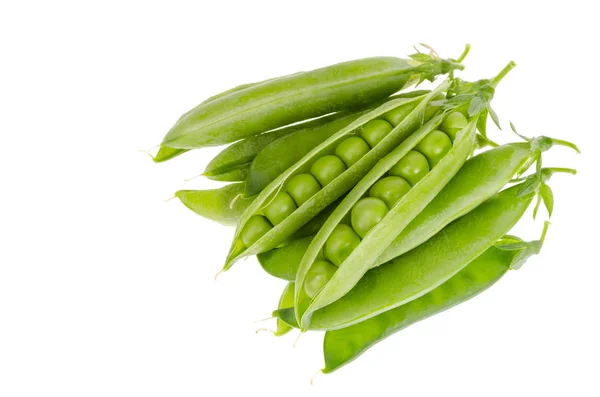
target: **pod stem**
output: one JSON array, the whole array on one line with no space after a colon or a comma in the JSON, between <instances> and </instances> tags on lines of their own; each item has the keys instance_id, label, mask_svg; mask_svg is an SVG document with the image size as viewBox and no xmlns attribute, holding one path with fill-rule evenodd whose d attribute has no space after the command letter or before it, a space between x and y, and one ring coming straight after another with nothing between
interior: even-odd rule
<instances>
[{"instance_id":1,"label":"pod stem","mask_svg":"<svg viewBox=\"0 0 600 397\"><path fill-rule=\"evenodd\" d=\"M571 142L564 140L552 138L550 138L552 142L553 145L563 146L568 147L574 150L578 153L581 153L580 149L577 146L577 145Z\"/></svg>"},{"instance_id":2,"label":"pod stem","mask_svg":"<svg viewBox=\"0 0 600 397\"><path fill-rule=\"evenodd\" d=\"M500 72L500 73L493 78L490 83L490 84L494 89L502 79L517 65L514 61L510 61Z\"/></svg>"},{"instance_id":3,"label":"pod stem","mask_svg":"<svg viewBox=\"0 0 600 397\"><path fill-rule=\"evenodd\" d=\"M455 62L462 63L463 61L469 53L471 49L471 45L467 43L465 46L465 48L460 56Z\"/></svg>"}]
</instances>

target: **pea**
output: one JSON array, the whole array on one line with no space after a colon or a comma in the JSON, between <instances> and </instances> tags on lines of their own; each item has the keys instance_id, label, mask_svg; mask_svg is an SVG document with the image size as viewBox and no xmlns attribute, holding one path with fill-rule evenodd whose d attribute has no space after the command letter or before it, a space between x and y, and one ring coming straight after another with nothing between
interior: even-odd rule
<instances>
[{"instance_id":1,"label":"pea","mask_svg":"<svg viewBox=\"0 0 600 397\"><path fill-rule=\"evenodd\" d=\"M380 222L384 218L388 211L388 207L386 205L381 199L374 197L368 197L362 199L355 204L351 211L351 221L354 231L362 238L364 238L368 231Z\"/></svg>"},{"instance_id":2,"label":"pea","mask_svg":"<svg viewBox=\"0 0 600 397\"><path fill-rule=\"evenodd\" d=\"M396 126L405 119L407 115L411 113L415 108L418 104L411 102L400 106L384 114L383 116L392 126Z\"/></svg>"},{"instance_id":3,"label":"pea","mask_svg":"<svg viewBox=\"0 0 600 397\"><path fill-rule=\"evenodd\" d=\"M269 231L273 227L267 218L261 215L254 215L249 219L244 227L241 232L240 236L243 243L246 247L250 247L253 244Z\"/></svg>"},{"instance_id":4,"label":"pea","mask_svg":"<svg viewBox=\"0 0 600 397\"><path fill-rule=\"evenodd\" d=\"M468 122L467 118L460 112L455 111L449 114L444 120L441 125L440 129L444 132L454 141L458 132L467 126Z\"/></svg>"},{"instance_id":5,"label":"pea","mask_svg":"<svg viewBox=\"0 0 600 397\"><path fill-rule=\"evenodd\" d=\"M389 170L389 175L394 176L398 176L404 178L412 187L429 172L429 164L427 158L422 154L416 151L411 150Z\"/></svg>"},{"instance_id":6,"label":"pea","mask_svg":"<svg viewBox=\"0 0 600 397\"><path fill-rule=\"evenodd\" d=\"M310 173L317 179L321 186L325 186L333 180L344 172L346 168L342 160L338 157L334 155L326 155L316 160L313 164L310 169Z\"/></svg>"},{"instance_id":7,"label":"pea","mask_svg":"<svg viewBox=\"0 0 600 397\"><path fill-rule=\"evenodd\" d=\"M368 145L372 148L378 144L385 136L391 132L393 128L391 124L384 120L375 119L370 121L363 125L360 132L360 136L366 141Z\"/></svg>"},{"instance_id":8,"label":"pea","mask_svg":"<svg viewBox=\"0 0 600 397\"><path fill-rule=\"evenodd\" d=\"M317 181L312 175L308 174L299 174L289 179L287 186L287 191L294 200L297 206L300 206L321 189L321 187Z\"/></svg>"},{"instance_id":9,"label":"pea","mask_svg":"<svg viewBox=\"0 0 600 397\"><path fill-rule=\"evenodd\" d=\"M334 153L343 160L347 167L350 167L358 161L365 155L367 154L370 149L368 144L362 138L358 137L351 137L341 142L336 148Z\"/></svg>"},{"instance_id":10,"label":"pea","mask_svg":"<svg viewBox=\"0 0 600 397\"><path fill-rule=\"evenodd\" d=\"M435 130L430 133L419 143L415 149L423 154L428 159L431 169L449 152L452 147L452 141L443 131Z\"/></svg>"},{"instance_id":11,"label":"pea","mask_svg":"<svg viewBox=\"0 0 600 397\"><path fill-rule=\"evenodd\" d=\"M327 261L316 261L308 272L304 284L304 288L307 295L312 299L322 289L333 276L337 269L331 262Z\"/></svg>"},{"instance_id":12,"label":"pea","mask_svg":"<svg viewBox=\"0 0 600 397\"><path fill-rule=\"evenodd\" d=\"M295 202L289 194L284 192L279 192L276 196L271 202L264 210L264 214L273 225L276 225L280 223L284 220L293 212L297 209Z\"/></svg>"},{"instance_id":13,"label":"pea","mask_svg":"<svg viewBox=\"0 0 600 397\"><path fill-rule=\"evenodd\" d=\"M337 266L341 265L344 261L359 244L361 240L351 227L345 224L339 224L334 229L327 240L324 245L324 256L334 264Z\"/></svg>"},{"instance_id":14,"label":"pea","mask_svg":"<svg viewBox=\"0 0 600 397\"><path fill-rule=\"evenodd\" d=\"M400 198L404 196L410 190L411 186L405 179L397 176L389 176L381 179L372 186L369 192L369 196L380 199L390 208L392 208Z\"/></svg>"}]
</instances>

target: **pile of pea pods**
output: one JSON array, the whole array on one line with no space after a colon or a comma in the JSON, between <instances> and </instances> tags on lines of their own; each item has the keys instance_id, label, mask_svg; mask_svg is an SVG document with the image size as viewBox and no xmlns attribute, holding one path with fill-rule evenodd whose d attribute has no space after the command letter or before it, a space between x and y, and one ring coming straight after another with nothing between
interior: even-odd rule
<instances>
[{"instance_id":1,"label":"pile of pea pods","mask_svg":"<svg viewBox=\"0 0 600 397\"><path fill-rule=\"evenodd\" d=\"M548 182L553 173L576 173L572 168L542 167L542 154L558 145L579 151L573 143L544 136L532 138L519 134L511 123L512 132L500 131L516 141L499 145L489 138L486 129L488 118L501 127L491 103L498 85L515 65L512 61L494 77L469 82L458 77L469 48L457 59L443 59L430 49L403 58L377 57L355 60L237 87L213 96L183 115L167 133L153 161L168 161L190 150L209 146L228 145L207 164L203 176L226 184L214 190L180 190L176 194L183 204L199 215L236 229L222 270L227 270L240 259L255 254L266 273L287 282L279 301L272 303L277 324L275 335L282 335L293 329L324 331L324 373L331 373L354 359L374 344L412 324L468 300L493 285L510 270L520 268L530 256L540 253L549 224L546 220L539 240L525 241L509 233L532 204L534 219L542 202L551 216L555 199ZM432 90L415 89L425 79L435 84Z\"/></svg>"}]
</instances>

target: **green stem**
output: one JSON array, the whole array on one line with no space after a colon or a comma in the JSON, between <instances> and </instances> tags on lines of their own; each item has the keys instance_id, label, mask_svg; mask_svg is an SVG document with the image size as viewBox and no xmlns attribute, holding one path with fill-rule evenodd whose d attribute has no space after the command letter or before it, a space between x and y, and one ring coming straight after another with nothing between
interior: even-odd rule
<instances>
[{"instance_id":1,"label":"green stem","mask_svg":"<svg viewBox=\"0 0 600 397\"><path fill-rule=\"evenodd\" d=\"M576 175L577 171L575 169L558 167L549 167L543 169L546 170L552 173L566 173L574 175Z\"/></svg>"},{"instance_id":2,"label":"green stem","mask_svg":"<svg viewBox=\"0 0 600 397\"><path fill-rule=\"evenodd\" d=\"M502 70L498 75L491 80L490 85L495 88L500 81L517 65L514 61L510 61Z\"/></svg>"},{"instance_id":3,"label":"green stem","mask_svg":"<svg viewBox=\"0 0 600 397\"><path fill-rule=\"evenodd\" d=\"M550 224L552 224L548 221L545 221L544 223L544 227L542 233L542 234L539 240L540 242L540 246L544 244L545 239L547 232L548 229Z\"/></svg>"},{"instance_id":4,"label":"green stem","mask_svg":"<svg viewBox=\"0 0 600 397\"><path fill-rule=\"evenodd\" d=\"M552 138L551 139L553 145L558 145L567 147L571 148L577 152L577 153L581 153L579 149L576 144L564 140Z\"/></svg>"},{"instance_id":5,"label":"green stem","mask_svg":"<svg viewBox=\"0 0 600 397\"><path fill-rule=\"evenodd\" d=\"M463 52L459 58L457 60L458 63L462 63L462 62L466 57L470 51L471 47L471 45L467 43Z\"/></svg>"}]
</instances>

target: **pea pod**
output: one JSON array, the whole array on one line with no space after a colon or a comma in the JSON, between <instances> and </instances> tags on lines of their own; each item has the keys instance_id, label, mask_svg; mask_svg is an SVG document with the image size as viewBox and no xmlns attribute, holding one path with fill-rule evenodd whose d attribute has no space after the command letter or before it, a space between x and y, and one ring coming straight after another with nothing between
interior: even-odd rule
<instances>
[{"instance_id":1,"label":"pea pod","mask_svg":"<svg viewBox=\"0 0 600 397\"><path fill-rule=\"evenodd\" d=\"M279 78L246 88L224 96L197 107L181 118L166 135L162 142L163 146L179 149L191 149L228 143L293 123L356 106L360 106L384 98L421 79L433 79L435 75L444 74L456 69L461 69L462 65L455 62L431 57L409 60L391 57L372 57L343 63Z\"/></svg>"},{"instance_id":2,"label":"pea pod","mask_svg":"<svg viewBox=\"0 0 600 397\"><path fill-rule=\"evenodd\" d=\"M420 125L425 116L426 108L431 99L435 98L448 87L449 83L445 82L429 94L414 98L403 98L392 100L361 116L349 125L342 129L311 151L302 159L286 170L262 191L243 214L224 268L225 271L237 260L245 256L267 251L276 247L284 241L303 225L319 213L326 207L341 196L362 178L375 164L408 136ZM242 238L250 226L247 222L257 220L256 216L273 200L291 178L307 171L315 160L333 152L339 143L367 122L404 105L415 108L383 139L363 157L330 183L305 200L281 222L270 229L266 229L255 241L247 240L245 244Z\"/></svg>"},{"instance_id":3,"label":"pea pod","mask_svg":"<svg viewBox=\"0 0 600 397\"><path fill-rule=\"evenodd\" d=\"M409 252L367 272L349 293L331 304L313 312L308 327L301 327L305 329L330 330L343 328L365 320L418 298L440 285L460 271L468 264L484 252L515 225L530 204L535 194L519 195L521 184L502 191L467 214L450 224L424 243Z\"/></svg>"},{"instance_id":4,"label":"pea pod","mask_svg":"<svg viewBox=\"0 0 600 397\"><path fill-rule=\"evenodd\" d=\"M518 254L527 250L526 246L532 248L521 261L540 252L548 223L547 222L541 240L525 243L517 238L508 238L489 248L459 272L441 285L422 296L401 306L382 313L369 319L342 329L326 332L323 347L325 366L322 373L330 373L351 362L375 344L397 332L417 322L449 309L472 298L489 288L503 277L514 265ZM507 250L508 244L513 245L518 243L521 247L517 250Z\"/></svg>"},{"instance_id":5,"label":"pea pod","mask_svg":"<svg viewBox=\"0 0 600 397\"><path fill-rule=\"evenodd\" d=\"M224 97L228 95L245 89L256 85L264 83L274 79L269 79L260 82L243 84L227 90L220 93L212 96L208 98L202 102L196 107L182 115L178 121L179 122L202 106L217 99ZM165 146L161 145L157 154L153 158L154 162L158 162L157 163L166 161L178 156L183 153L189 150L185 149L178 149Z\"/></svg>"},{"instance_id":6,"label":"pea pod","mask_svg":"<svg viewBox=\"0 0 600 397\"><path fill-rule=\"evenodd\" d=\"M244 181L247 177L249 170L250 166L247 164L242 164L240 165L221 173L213 175L207 176L207 178L215 181L226 182L240 182Z\"/></svg>"},{"instance_id":7,"label":"pea pod","mask_svg":"<svg viewBox=\"0 0 600 397\"><path fill-rule=\"evenodd\" d=\"M290 281L295 280L299 264L306 250L315 236L308 236L293 241L283 246L257 255L258 262L267 273L275 277ZM293 306L293 301L291 306Z\"/></svg>"},{"instance_id":8,"label":"pea pod","mask_svg":"<svg viewBox=\"0 0 600 397\"><path fill-rule=\"evenodd\" d=\"M224 225L236 225L243 211L250 205L253 200L252 198L243 198L244 183L233 183L218 189L206 190L181 190L176 192L175 196L179 198L184 205L196 213L204 217L215 221Z\"/></svg>"}]
</instances>

